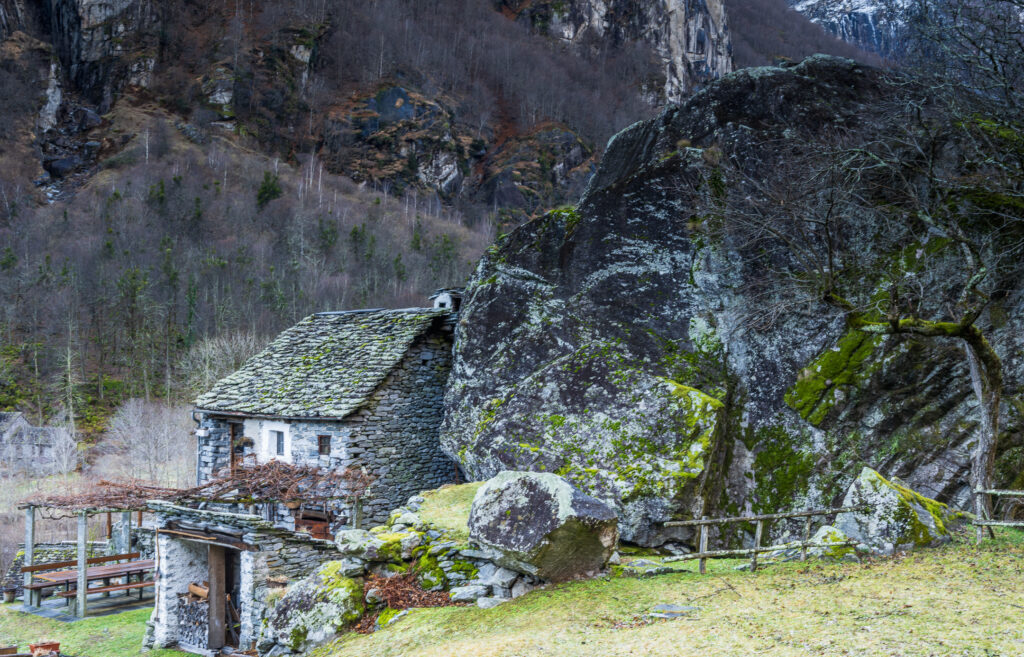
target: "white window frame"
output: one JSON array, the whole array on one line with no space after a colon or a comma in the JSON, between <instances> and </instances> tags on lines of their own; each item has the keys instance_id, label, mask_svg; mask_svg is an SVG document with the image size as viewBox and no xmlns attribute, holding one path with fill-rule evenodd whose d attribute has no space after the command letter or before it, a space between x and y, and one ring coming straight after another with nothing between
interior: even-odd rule
<instances>
[{"instance_id":1,"label":"white window frame","mask_svg":"<svg viewBox=\"0 0 1024 657\"><path fill-rule=\"evenodd\" d=\"M260 455L260 462L268 462L272 460L277 460L292 464L293 459L292 452L292 439L290 431L290 425L282 422L263 422ZM277 455L277 448L276 439L273 432L281 432L284 437L284 455Z\"/></svg>"}]
</instances>

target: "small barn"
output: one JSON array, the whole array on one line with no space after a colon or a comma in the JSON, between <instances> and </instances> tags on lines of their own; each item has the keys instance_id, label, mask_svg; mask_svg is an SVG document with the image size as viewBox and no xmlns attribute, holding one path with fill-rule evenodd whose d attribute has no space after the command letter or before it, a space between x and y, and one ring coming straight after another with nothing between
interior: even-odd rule
<instances>
[{"instance_id":1,"label":"small barn","mask_svg":"<svg viewBox=\"0 0 1024 657\"><path fill-rule=\"evenodd\" d=\"M249 459L261 464L274 460L331 470L362 469L373 482L359 509L264 506L264 518L278 526L307 531L317 538L327 538L339 528L385 521L390 511L419 491L436 487L456 479L456 464L440 450L439 435L445 386L451 369L454 325L457 316L448 297L446 307L391 310L385 309L316 313L283 332L265 349L196 400L195 417L198 423L198 484Z\"/></svg>"}]
</instances>

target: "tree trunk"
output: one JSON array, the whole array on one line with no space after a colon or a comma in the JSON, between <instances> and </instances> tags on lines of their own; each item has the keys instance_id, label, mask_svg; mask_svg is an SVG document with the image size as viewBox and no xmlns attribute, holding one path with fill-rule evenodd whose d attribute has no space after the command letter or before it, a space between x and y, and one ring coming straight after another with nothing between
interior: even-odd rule
<instances>
[{"instance_id":1,"label":"tree trunk","mask_svg":"<svg viewBox=\"0 0 1024 657\"><path fill-rule=\"evenodd\" d=\"M979 518L990 519L992 512L990 495L975 492L991 489L999 431L999 410L1001 394L1001 377L996 373L988 372L983 365L983 360L976 352L974 347L968 343L965 348L969 364L973 390L978 400L980 423L976 445L973 454L970 480L974 502L974 512ZM979 526L977 531L979 541L984 528Z\"/></svg>"}]
</instances>

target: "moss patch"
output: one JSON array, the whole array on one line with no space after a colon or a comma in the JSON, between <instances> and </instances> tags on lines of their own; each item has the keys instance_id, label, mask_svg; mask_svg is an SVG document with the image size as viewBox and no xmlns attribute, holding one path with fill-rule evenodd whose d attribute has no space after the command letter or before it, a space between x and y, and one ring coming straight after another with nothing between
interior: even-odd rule
<instances>
[{"instance_id":1,"label":"moss patch","mask_svg":"<svg viewBox=\"0 0 1024 657\"><path fill-rule=\"evenodd\" d=\"M426 491L421 494L425 499L418 512L422 520L437 529L450 531L453 540L468 540L468 520L473 499L477 491L483 482L473 482L465 484L444 486L435 490Z\"/></svg>"},{"instance_id":2,"label":"moss patch","mask_svg":"<svg viewBox=\"0 0 1024 657\"><path fill-rule=\"evenodd\" d=\"M836 346L825 351L800 372L797 382L790 388L785 397L786 403L808 421L817 426L823 422L840 397L872 373L875 368L869 360L883 337L856 330L850 330L837 342Z\"/></svg>"}]
</instances>

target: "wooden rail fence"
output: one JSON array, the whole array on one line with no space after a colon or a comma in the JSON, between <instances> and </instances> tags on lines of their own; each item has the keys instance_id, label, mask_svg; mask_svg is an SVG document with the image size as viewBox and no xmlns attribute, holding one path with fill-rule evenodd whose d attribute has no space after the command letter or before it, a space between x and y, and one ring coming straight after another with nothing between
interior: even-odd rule
<instances>
[{"instance_id":1,"label":"wooden rail fence","mask_svg":"<svg viewBox=\"0 0 1024 657\"><path fill-rule=\"evenodd\" d=\"M710 519L705 516L698 520L678 521L670 521L662 524L667 527L699 526L698 552L666 558L663 562L672 562L699 559L699 574L706 574L706 562L708 558L735 556L751 556L751 572L757 571L758 554L797 548L801 550L800 561L806 561L808 548L856 546L856 541L847 541L831 543L815 543L810 540L812 518L846 512L866 510L864 505L838 508L811 510L797 512L768 514L751 516ZM754 544L753 548L708 551L708 526L717 526L741 522L756 522ZM804 517L803 541L767 546L760 546L765 521Z\"/></svg>"},{"instance_id":2,"label":"wooden rail fence","mask_svg":"<svg viewBox=\"0 0 1024 657\"><path fill-rule=\"evenodd\" d=\"M971 523L976 526L976 542L980 544L983 538L985 528L989 528L991 534L991 527L1013 527L1024 528L1024 521L998 521L986 518L974 518ZM975 490L975 495L987 495L993 497L1017 497L1024 500L1024 491L1005 490L993 489L990 490L982 489ZM981 505L982 510L988 508L987 505Z\"/></svg>"}]
</instances>

